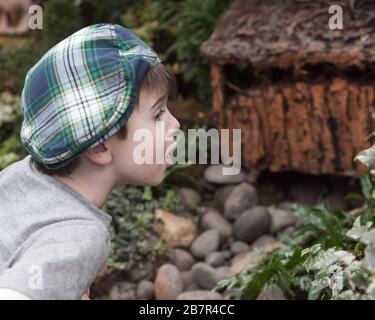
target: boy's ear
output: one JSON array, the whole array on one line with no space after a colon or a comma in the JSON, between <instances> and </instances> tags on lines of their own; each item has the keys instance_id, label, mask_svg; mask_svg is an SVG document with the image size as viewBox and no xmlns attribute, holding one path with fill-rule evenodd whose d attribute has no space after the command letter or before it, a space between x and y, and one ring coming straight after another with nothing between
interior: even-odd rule
<instances>
[{"instance_id":1,"label":"boy's ear","mask_svg":"<svg viewBox=\"0 0 375 320\"><path fill-rule=\"evenodd\" d=\"M86 151L85 154L86 158L91 162L95 164L102 165L107 165L111 163L112 159L112 155L110 151L106 147L105 143L102 143L98 145L91 149Z\"/></svg>"}]
</instances>

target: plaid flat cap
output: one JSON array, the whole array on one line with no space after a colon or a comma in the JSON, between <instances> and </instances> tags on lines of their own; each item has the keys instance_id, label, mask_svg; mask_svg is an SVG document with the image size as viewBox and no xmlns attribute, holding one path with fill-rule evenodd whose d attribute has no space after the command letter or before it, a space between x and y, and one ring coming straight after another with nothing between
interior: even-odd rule
<instances>
[{"instance_id":1,"label":"plaid flat cap","mask_svg":"<svg viewBox=\"0 0 375 320\"><path fill-rule=\"evenodd\" d=\"M133 110L142 80L147 71L161 61L153 50L129 30L119 25L102 23L89 26L78 31L56 45L47 52L43 56L27 73L21 97L21 110L24 117L22 124L20 135L23 146L36 161L43 164L46 168L53 169L61 168L70 162L82 152L101 143L117 132L128 120Z\"/></svg>"}]
</instances>

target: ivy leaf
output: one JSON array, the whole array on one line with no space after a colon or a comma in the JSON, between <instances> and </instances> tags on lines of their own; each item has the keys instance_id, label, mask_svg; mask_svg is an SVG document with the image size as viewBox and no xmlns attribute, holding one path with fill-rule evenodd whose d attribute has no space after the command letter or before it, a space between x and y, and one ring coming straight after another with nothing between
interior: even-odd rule
<instances>
[{"instance_id":1,"label":"ivy leaf","mask_svg":"<svg viewBox=\"0 0 375 320\"><path fill-rule=\"evenodd\" d=\"M375 246L368 246L365 250L365 257L363 261L363 263L364 267L373 272L375 272Z\"/></svg>"},{"instance_id":2,"label":"ivy leaf","mask_svg":"<svg viewBox=\"0 0 375 320\"><path fill-rule=\"evenodd\" d=\"M345 197L345 199L352 200L359 200L364 201L365 199L361 194L355 193L354 192L347 194Z\"/></svg>"},{"instance_id":3,"label":"ivy leaf","mask_svg":"<svg viewBox=\"0 0 375 320\"><path fill-rule=\"evenodd\" d=\"M361 151L355 156L354 161L358 160L364 164L371 170L375 169L375 145L373 145L373 146L367 149Z\"/></svg>"},{"instance_id":4,"label":"ivy leaf","mask_svg":"<svg viewBox=\"0 0 375 320\"><path fill-rule=\"evenodd\" d=\"M362 243L372 246L375 246L375 229L373 229L371 230L366 232L362 235L361 240Z\"/></svg>"},{"instance_id":5,"label":"ivy leaf","mask_svg":"<svg viewBox=\"0 0 375 320\"><path fill-rule=\"evenodd\" d=\"M360 217L358 217L354 222L352 229L351 229L347 232L347 236L355 240L357 240L359 239L371 228L372 224L371 222L368 222L366 225L362 226Z\"/></svg>"}]
</instances>

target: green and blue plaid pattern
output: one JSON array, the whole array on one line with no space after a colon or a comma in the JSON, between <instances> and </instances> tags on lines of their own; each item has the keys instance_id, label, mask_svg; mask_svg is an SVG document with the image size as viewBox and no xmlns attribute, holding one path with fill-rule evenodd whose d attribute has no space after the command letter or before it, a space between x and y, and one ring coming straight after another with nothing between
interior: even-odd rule
<instances>
[{"instance_id":1,"label":"green and blue plaid pattern","mask_svg":"<svg viewBox=\"0 0 375 320\"><path fill-rule=\"evenodd\" d=\"M82 152L101 143L117 132L128 120L134 108L138 91L144 76L149 69L160 62L157 54L131 31L119 25L109 24L97 24L83 28L56 45L47 52L27 73L21 97L21 108L24 118L22 124L20 135L23 146L34 159L50 169L54 169L62 167L71 161Z\"/></svg>"}]
</instances>

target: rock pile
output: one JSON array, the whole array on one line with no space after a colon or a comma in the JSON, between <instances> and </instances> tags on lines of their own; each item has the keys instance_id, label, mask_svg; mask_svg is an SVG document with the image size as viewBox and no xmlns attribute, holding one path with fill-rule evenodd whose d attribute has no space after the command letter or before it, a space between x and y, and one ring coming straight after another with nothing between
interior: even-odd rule
<instances>
[{"instance_id":1,"label":"rock pile","mask_svg":"<svg viewBox=\"0 0 375 320\"><path fill-rule=\"evenodd\" d=\"M204 204L205 196L190 188L181 188L180 193L184 205L188 210L197 212L199 216L198 223L194 223L188 216L181 216L161 210L156 210L156 215L162 222L157 225L156 229L161 238L165 239L169 252L167 261L142 279L137 279L138 283L125 282L117 284L110 290L109 299L181 299L207 300L230 299L229 294L225 292L216 292L212 291L219 281L233 275L246 271L257 264L263 254L279 247L278 235L280 232L291 233L299 221L290 211L291 205L295 202L306 206L314 205L321 197L321 193L324 188L320 184L296 185L289 189L290 198L277 203L267 205L260 202L260 194L254 185L250 183L246 175L242 172L237 176L225 176L221 174L221 165L215 165L207 168L204 174L205 181L215 187L215 192L211 194L211 205ZM265 289L260 295L258 299L281 299L285 298L278 288ZM342 207L347 205L342 195L334 195L330 194L326 199Z\"/></svg>"}]
</instances>

